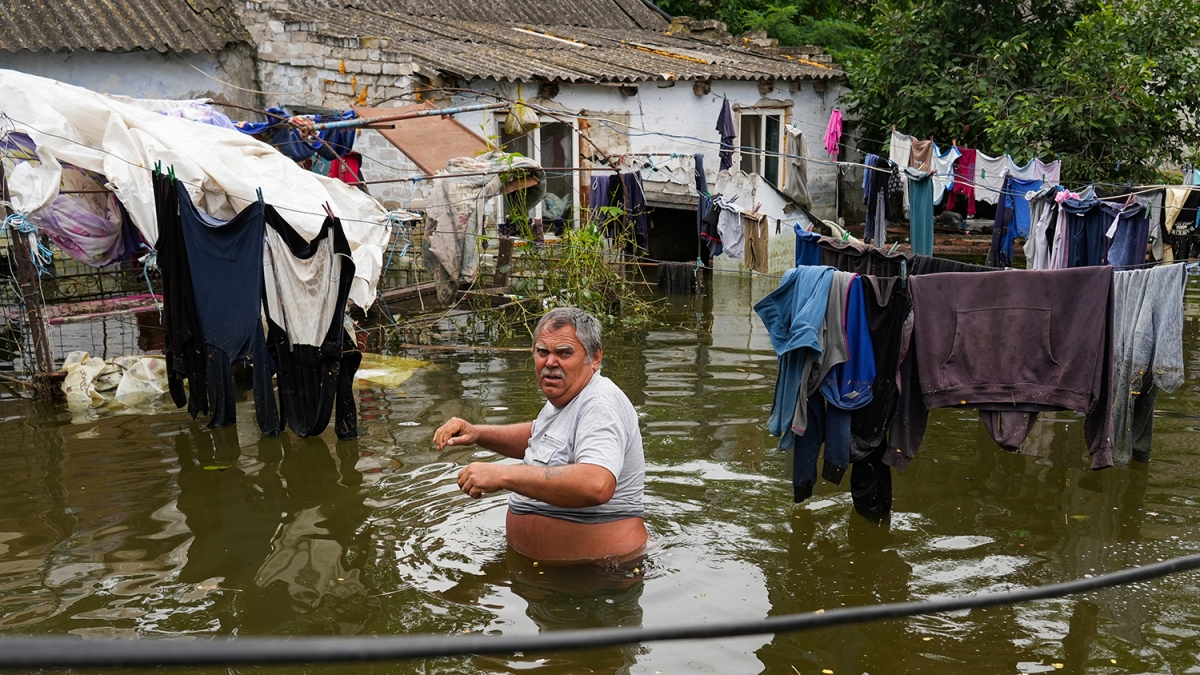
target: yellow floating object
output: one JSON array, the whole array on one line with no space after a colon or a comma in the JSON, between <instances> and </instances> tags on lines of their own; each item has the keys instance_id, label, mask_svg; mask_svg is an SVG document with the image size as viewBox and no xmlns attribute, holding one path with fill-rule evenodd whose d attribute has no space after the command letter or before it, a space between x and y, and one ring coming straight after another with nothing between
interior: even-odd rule
<instances>
[{"instance_id":1,"label":"yellow floating object","mask_svg":"<svg viewBox=\"0 0 1200 675\"><path fill-rule=\"evenodd\" d=\"M416 370L429 365L427 361L396 356L391 356L373 353L364 353L360 367L355 376L355 382L357 386L378 387L397 387L409 379Z\"/></svg>"}]
</instances>

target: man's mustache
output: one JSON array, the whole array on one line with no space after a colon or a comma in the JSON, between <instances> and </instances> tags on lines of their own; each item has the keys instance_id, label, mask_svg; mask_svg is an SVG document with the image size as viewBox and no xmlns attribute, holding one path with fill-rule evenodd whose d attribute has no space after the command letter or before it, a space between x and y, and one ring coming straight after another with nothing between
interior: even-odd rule
<instances>
[{"instance_id":1,"label":"man's mustache","mask_svg":"<svg viewBox=\"0 0 1200 675\"><path fill-rule=\"evenodd\" d=\"M565 378L565 372L561 368L553 367L545 367L539 372L542 378L550 377Z\"/></svg>"}]
</instances>

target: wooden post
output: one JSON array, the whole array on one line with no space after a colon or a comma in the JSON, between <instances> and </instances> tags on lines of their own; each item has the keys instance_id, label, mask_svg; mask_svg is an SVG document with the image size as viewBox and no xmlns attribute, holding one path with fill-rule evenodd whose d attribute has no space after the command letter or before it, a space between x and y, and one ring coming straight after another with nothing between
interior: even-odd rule
<instances>
[{"instance_id":1,"label":"wooden post","mask_svg":"<svg viewBox=\"0 0 1200 675\"><path fill-rule=\"evenodd\" d=\"M26 235L10 228L10 252L15 258L20 289L25 308L25 316L32 340L34 355L34 379L35 391L41 400L53 403L58 397L58 388L46 324L43 317L39 281ZM5 204L0 206L0 218L7 218L10 213L7 204L10 200L10 196L5 169L0 160L0 188ZM30 356L26 354L22 357L27 360ZM35 233L28 237L37 237Z\"/></svg>"},{"instance_id":2,"label":"wooden post","mask_svg":"<svg viewBox=\"0 0 1200 675\"><path fill-rule=\"evenodd\" d=\"M501 237L499 241L499 246L495 264L495 270L493 284L494 287L502 287L507 286L512 263L513 247L513 239L509 237Z\"/></svg>"}]
</instances>

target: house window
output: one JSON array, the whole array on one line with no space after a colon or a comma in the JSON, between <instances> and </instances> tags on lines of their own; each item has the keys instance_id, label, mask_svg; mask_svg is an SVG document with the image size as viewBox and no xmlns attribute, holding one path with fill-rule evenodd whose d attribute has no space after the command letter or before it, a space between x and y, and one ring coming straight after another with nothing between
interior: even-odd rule
<instances>
[{"instance_id":1,"label":"house window","mask_svg":"<svg viewBox=\"0 0 1200 675\"><path fill-rule=\"evenodd\" d=\"M743 110L740 113L740 133L738 143L740 158L740 169L745 172L758 174L775 186L779 186L781 181L780 156L784 151L782 128L783 122L783 111Z\"/></svg>"},{"instance_id":2,"label":"house window","mask_svg":"<svg viewBox=\"0 0 1200 675\"><path fill-rule=\"evenodd\" d=\"M546 225L560 219L569 224L577 219L579 194L577 176L578 158L577 135L574 125L549 118L542 119L540 127L521 135L513 136L504 131L504 117L497 117L501 147L505 152L518 153L532 159L546 169L546 198L529 213L532 218L541 218Z\"/></svg>"}]
</instances>

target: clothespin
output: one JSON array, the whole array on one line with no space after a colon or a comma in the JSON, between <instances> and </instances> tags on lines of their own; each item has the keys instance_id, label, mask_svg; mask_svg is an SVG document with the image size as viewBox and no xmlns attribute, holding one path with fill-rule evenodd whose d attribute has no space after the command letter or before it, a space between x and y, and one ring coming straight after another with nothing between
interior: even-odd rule
<instances>
[{"instance_id":1,"label":"clothespin","mask_svg":"<svg viewBox=\"0 0 1200 675\"><path fill-rule=\"evenodd\" d=\"M1116 168L1116 172L1119 173L1121 165L1121 161L1119 158L1117 161Z\"/></svg>"},{"instance_id":2,"label":"clothespin","mask_svg":"<svg viewBox=\"0 0 1200 675\"><path fill-rule=\"evenodd\" d=\"M324 210L330 219L334 219L336 218L333 212L329 203L325 202L323 205Z\"/></svg>"},{"instance_id":3,"label":"clothespin","mask_svg":"<svg viewBox=\"0 0 1200 675\"><path fill-rule=\"evenodd\" d=\"M264 202L263 194L260 186L259 188L256 188L257 200L259 204L263 204Z\"/></svg>"},{"instance_id":4,"label":"clothespin","mask_svg":"<svg viewBox=\"0 0 1200 675\"><path fill-rule=\"evenodd\" d=\"M155 175L161 175L162 171L161 170L161 160L157 160L155 163L154 172Z\"/></svg>"},{"instance_id":5,"label":"clothespin","mask_svg":"<svg viewBox=\"0 0 1200 675\"><path fill-rule=\"evenodd\" d=\"M171 181L174 182L176 179L175 173L173 164L168 169L168 174Z\"/></svg>"},{"instance_id":6,"label":"clothespin","mask_svg":"<svg viewBox=\"0 0 1200 675\"><path fill-rule=\"evenodd\" d=\"M900 278L902 286L906 286L907 278L907 260L901 260L900 265Z\"/></svg>"}]
</instances>

